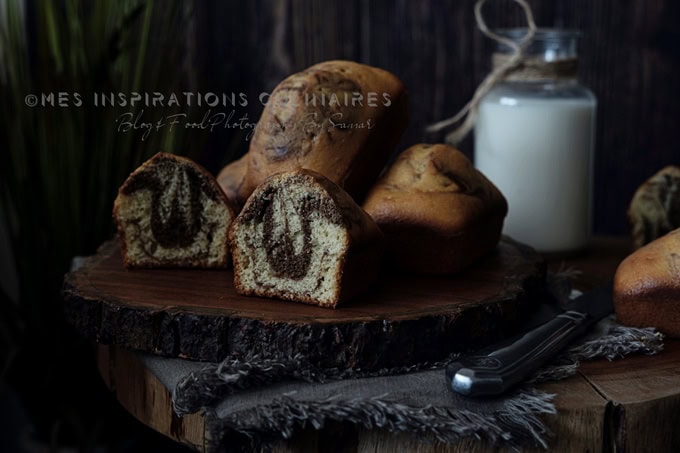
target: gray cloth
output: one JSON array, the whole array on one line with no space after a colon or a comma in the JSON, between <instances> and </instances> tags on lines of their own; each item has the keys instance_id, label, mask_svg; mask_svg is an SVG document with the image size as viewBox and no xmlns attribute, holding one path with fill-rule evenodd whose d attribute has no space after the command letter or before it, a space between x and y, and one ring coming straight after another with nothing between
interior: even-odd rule
<instances>
[{"instance_id":1,"label":"gray cloth","mask_svg":"<svg viewBox=\"0 0 680 453\"><path fill-rule=\"evenodd\" d=\"M244 432L290 437L298 427L311 426L318 429L327 421L349 421L371 428L385 428L391 431L408 431L430 436L446 442L452 442L468 436L484 437L494 443L513 443L522 440L520 433L530 433L530 437L541 438L545 431L537 415L544 413L554 413L550 395L527 389L519 390L502 399L487 400L484 404L456 395L447 389L443 370L439 368L397 375L335 380L325 383L282 382L262 387L249 388L232 394L212 405L200 407L207 410L208 416L219 420L226 428ZM144 360L151 371L158 376L169 389L175 387L175 401L199 390L203 384L201 376L215 373L212 367L200 369L201 365L193 363L194 370L190 372L185 361L145 355ZM247 380L248 376L232 368L229 373L239 374L239 378ZM234 376L221 371L224 381L232 381ZM183 412L201 409L195 407L184 408ZM190 375L181 377L188 370ZM517 433L513 438L511 432Z\"/></svg>"},{"instance_id":2,"label":"gray cloth","mask_svg":"<svg viewBox=\"0 0 680 453\"><path fill-rule=\"evenodd\" d=\"M470 437L483 439L494 445L506 447L537 446L547 447L549 434L540 416L556 413L552 395L535 389L534 384L541 381L561 379L575 373L580 360L602 357L612 360L633 353L653 354L663 349L662 336L653 329L638 329L619 326L610 318L602 321L589 337L557 358L551 365L538 372L528 383L502 398L484 399L471 399L455 395L448 389L441 364L435 364L419 369L386 370L371 374L356 373L352 378L347 370L319 370L308 364L300 357L229 359L217 365L143 355L146 364L168 389L174 389L173 398L175 409L180 415L203 410L208 421L210 447L215 450L224 449L231 432L245 433L251 438L267 439L288 438L300 427L322 428L327 421L348 421L370 428L383 428L393 432L410 432L423 437L449 443Z\"/></svg>"}]
</instances>

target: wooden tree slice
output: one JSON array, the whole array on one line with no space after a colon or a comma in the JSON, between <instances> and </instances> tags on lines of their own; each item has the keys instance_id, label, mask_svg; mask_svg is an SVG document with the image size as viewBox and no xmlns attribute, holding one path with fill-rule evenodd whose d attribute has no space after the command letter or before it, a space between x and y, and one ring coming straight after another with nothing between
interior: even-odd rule
<instances>
[{"instance_id":1,"label":"wooden tree slice","mask_svg":"<svg viewBox=\"0 0 680 453\"><path fill-rule=\"evenodd\" d=\"M529 247L504 239L495 252L477 265L460 274L446 278L408 275L387 275L377 283L373 292L333 310L285 301L241 296L234 292L232 271L199 270L145 269L125 270L117 242L107 242L77 270L66 275L63 290L68 320L84 335L101 343L112 344L166 356L218 362L230 354L260 354L266 356L302 354L315 364L331 367L358 367L368 370L441 360L451 353L478 347L507 335L531 308L536 298L532 296L543 288L545 273L544 260Z\"/></svg>"}]
</instances>

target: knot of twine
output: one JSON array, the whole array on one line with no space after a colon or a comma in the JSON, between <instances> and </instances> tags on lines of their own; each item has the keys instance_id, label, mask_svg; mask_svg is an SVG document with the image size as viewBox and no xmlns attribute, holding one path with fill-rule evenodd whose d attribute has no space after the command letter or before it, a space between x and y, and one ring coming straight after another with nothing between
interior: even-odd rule
<instances>
[{"instance_id":1,"label":"knot of twine","mask_svg":"<svg viewBox=\"0 0 680 453\"><path fill-rule=\"evenodd\" d=\"M524 56L520 62L519 62L504 75L503 80L510 81L531 81L571 79L576 77L578 68L578 57L563 58L552 61L547 61L542 57L532 57ZM511 56L503 53L494 53L492 56L492 62L494 68L504 65Z\"/></svg>"},{"instance_id":2,"label":"knot of twine","mask_svg":"<svg viewBox=\"0 0 680 453\"><path fill-rule=\"evenodd\" d=\"M482 8L487 0L478 0L475 5L474 10L476 22L479 29L484 35L512 49L512 54L504 55L504 59L498 60L493 69L479 85L470 101L454 116L431 125L425 130L429 133L436 133L457 123L464 117L464 121L454 130L446 135L446 142L455 146L462 141L474 125L477 114L478 105L482 98L501 80L505 78L509 71L515 68L524 61L524 52L531 42L537 29L531 8L525 0L514 0L524 11L527 24L527 32L520 41L516 42L509 38L499 35L489 29L482 15Z\"/></svg>"}]
</instances>

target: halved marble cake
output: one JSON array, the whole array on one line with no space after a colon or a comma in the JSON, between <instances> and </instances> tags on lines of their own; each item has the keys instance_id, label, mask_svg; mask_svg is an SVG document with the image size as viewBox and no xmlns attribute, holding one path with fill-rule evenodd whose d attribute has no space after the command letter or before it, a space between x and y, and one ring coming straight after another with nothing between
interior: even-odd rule
<instances>
[{"instance_id":1,"label":"halved marble cake","mask_svg":"<svg viewBox=\"0 0 680 453\"><path fill-rule=\"evenodd\" d=\"M235 215L230 202L212 175L190 159L159 152L133 172L120 188L114 204L113 216L116 223L124 261L127 267L187 267L220 268L227 267L229 262L228 229Z\"/></svg>"},{"instance_id":2,"label":"halved marble cake","mask_svg":"<svg viewBox=\"0 0 680 453\"><path fill-rule=\"evenodd\" d=\"M333 308L368 288L377 276L383 252L383 235L373 220L354 201L349 194L327 178L311 170L300 169L289 172L279 173L269 177L252 194L231 227L229 237L233 255L235 288L239 294L280 298Z\"/></svg>"}]
</instances>

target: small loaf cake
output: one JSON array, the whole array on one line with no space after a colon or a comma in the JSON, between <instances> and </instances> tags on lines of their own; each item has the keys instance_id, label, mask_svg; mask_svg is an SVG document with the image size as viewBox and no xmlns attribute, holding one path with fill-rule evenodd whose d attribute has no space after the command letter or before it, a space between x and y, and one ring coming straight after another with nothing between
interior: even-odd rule
<instances>
[{"instance_id":1,"label":"small loaf cake","mask_svg":"<svg viewBox=\"0 0 680 453\"><path fill-rule=\"evenodd\" d=\"M377 276L383 252L382 234L376 224L352 199L347 193L322 175L305 169L272 175L252 194L231 227L229 237L233 255L235 289L240 294L280 298L334 308L341 302L349 299L367 288Z\"/></svg>"},{"instance_id":2,"label":"small loaf cake","mask_svg":"<svg viewBox=\"0 0 680 453\"><path fill-rule=\"evenodd\" d=\"M244 199L271 174L305 167L322 174L344 189L360 202L381 171L398 142L407 124L407 95L404 85L396 76L382 69L347 61L330 61L318 64L288 77L277 86L269 98L254 132L248 153L249 157L245 182L240 191L240 198Z\"/></svg>"},{"instance_id":3,"label":"small loaf cake","mask_svg":"<svg viewBox=\"0 0 680 453\"><path fill-rule=\"evenodd\" d=\"M229 201L211 174L189 159L159 152L133 172L120 188L114 204L113 216L116 223L124 261L127 267L225 267L229 264L228 229L234 217L234 213Z\"/></svg>"},{"instance_id":4,"label":"small loaf cake","mask_svg":"<svg viewBox=\"0 0 680 453\"><path fill-rule=\"evenodd\" d=\"M231 202L236 211L240 211L246 200L241 198L241 192L244 181L247 168L247 155L237 160L232 162L224 167L217 176L218 183Z\"/></svg>"},{"instance_id":5,"label":"small loaf cake","mask_svg":"<svg viewBox=\"0 0 680 453\"><path fill-rule=\"evenodd\" d=\"M378 224L387 239L387 250L390 257L389 262L406 271L433 274L448 274L458 272L494 249L499 241L504 218L507 213L507 202L501 193L487 178L474 168L471 162L460 152L446 145L417 144L404 151L385 173L369 193L363 206Z\"/></svg>"},{"instance_id":6,"label":"small loaf cake","mask_svg":"<svg viewBox=\"0 0 680 453\"><path fill-rule=\"evenodd\" d=\"M655 240L634 252L621 262L614 277L613 298L617 320L622 324L638 327L655 327L663 333L676 338L680 338L680 229L677 229Z\"/></svg>"},{"instance_id":7,"label":"small loaf cake","mask_svg":"<svg viewBox=\"0 0 680 453\"><path fill-rule=\"evenodd\" d=\"M632 200L628 212L628 217L631 225L633 242L636 249L675 229L680 227L680 167L674 166L666 166L639 187Z\"/></svg>"}]
</instances>

